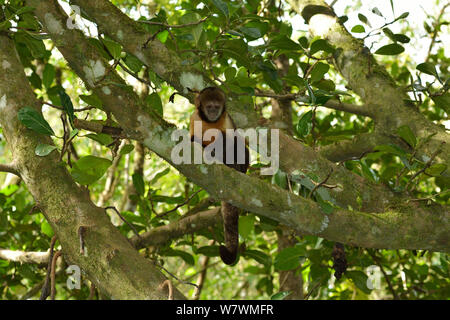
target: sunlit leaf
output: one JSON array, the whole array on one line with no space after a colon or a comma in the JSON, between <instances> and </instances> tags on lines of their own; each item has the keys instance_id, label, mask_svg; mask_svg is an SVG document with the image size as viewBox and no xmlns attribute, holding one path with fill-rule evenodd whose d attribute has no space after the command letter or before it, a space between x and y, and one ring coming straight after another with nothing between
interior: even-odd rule
<instances>
[{"instance_id":1,"label":"sunlit leaf","mask_svg":"<svg viewBox=\"0 0 450 320\"><path fill-rule=\"evenodd\" d=\"M378 49L375 53L375 54L384 55L396 55L401 53L405 51L404 47L396 43L394 43L392 44L386 45Z\"/></svg>"},{"instance_id":2,"label":"sunlit leaf","mask_svg":"<svg viewBox=\"0 0 450 320\"><path fill-rule=\"evenodd\" d=\"M43 144L38 144L35 149L35 154L42 157L46 156L52 152L53 150L57 149L57 147L53 145Z\"/></svg>"},{"instance_id":3,"label":"sunlit leaf","mask_svg":"<svg viewBox=\"0 0 450 320\"><path fill-rule=\"evenodd\" d=\"M355 25L351 30L351 32L358 33L364 33L365 31L365 30L364 26L360 25Z\"/></svg>"},{"instance_id":4,"label":"sunlit leaf","mask_svg":"<svg viewBox=\"0 0 450 320\"><path fill-rule=\"evenodd\" d=\"M93 183L101 178L105 173L112 163L111 161L107 159L89 155L81 158L73 164L71 174L75 181L83 185L88 185Z\"/></svg>"}]
</instances>

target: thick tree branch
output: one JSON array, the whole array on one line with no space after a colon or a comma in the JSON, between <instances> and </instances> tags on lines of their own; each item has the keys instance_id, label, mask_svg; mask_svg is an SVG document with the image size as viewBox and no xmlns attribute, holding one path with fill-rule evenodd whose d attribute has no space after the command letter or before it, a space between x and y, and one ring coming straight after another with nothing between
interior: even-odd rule
<instances>
[{"instance_id":1,"label":"thick tree branch","mask_svg":"<svg viewBox=\"0 0 450 320\"><path fill-rule=\"evenodd\" d=\"M50 137L37 134L27 128L18 120L17 113L23 106L31 106L39 110L40 102L36 99L25 75L13 42L6 36L0 34L0 61L4 61L0 77L0 100L2 104L0 110L0 124L23 180L55 232L62 246L66 260L79 266L95 284L115 299L167 299L165 295L154 289L166 279L150 262L140 255L110 222L103 209L95 206L84 191L76 185L65 167L59 160L59 154L54 152L45 157L37 157L33 151L39 143L53 144ZM87 230L85 236L85 255L80 255L77 231L81 226ZM175 291L176 299L184 298L179 292Z\"/></svg>"},{"instance_id":2,"label":"thick tree branch","mask_svg":"<svg viewBox=\"0 0 450 320\"><path fill-rule=\"evenodd\" d=\"M33 264L44 265L48 262L49 252L28 252L12 250L0 249L0 259L14 262L27 263Z\"/></svg>"},{"instance_id":3,"label":"thick tree branch","mask_svg":"<svg viewBox=\"0 0 450 320\"><path fill-rule=\"evenodd\" d=\"M368 106L364 105L356 105L342 102L335 100L328 100L324 105L325 107L333 109L347 112L359 115L371 117L372 115Z\"/></svg>"},{"instance_id":4,"label":"thick tree branch","mask_svg":"<svg viewBox=\"0 0 450 320\"><path fill-rule=\"evenodd\" d=\"M18 171L17 170L16 166L13 164L0 164L0 172L12 173L13 174L20 177L20 175Z\"/></svg>"},{"instance_id":5,"label":"thick tree branch","mask_svg":"<svg viewBox=\"0 0 450 320\"><path fill-rule=\"evenodd\" d=\"M342 189L337 188L330 191L330 201L335 201L338 206L343 202L352 203L353 211L344 206L337 208L332 214L326 215L317 203L311 200L302 198L255 178L237 172L223 165L184 165L173 165L185 176L208 191L214 197L255 213L272 218L304 234L312 234L336 241L364 247L426 249L448 251L448 224L443 222L448 219L448 211L438 206L432 207L405 205L399 202L401 198L379 185L369 184L361 178L335 166L335 180L349 188L354 196L350 198L342 195ZM174 128L151 112L143 112L145 108L134 94L110 83L122 83L121 79L113 72L109 72L100 82L90 86L104 103L104 108L112 113L119 122L126 136L143 142L146 146L171 163L171 152L176 143L170 139ZM53 40L73 69L88 84L93 81L85 71L92 62L99 64L104 63L93 48L88 45L80 32L75 30L63 29L59 30L48 30ZM325 174L319 181L324 179L329 170L329 163L319 158L311 149L304 149L305 153L291 154L301 145L294 140L280 135L280 154L293 156L283 160L286 167L297 168L299 155L309 160L309 167L305 165L307 171ZM51 14L63 26L65 16L53 1L46 2L26 1L36 8L35 12L46 27L45 15ZM358 212L355 208L363 210L370 208L367 212L386 211L380 215ZM123 108L119 102L120 96L127 97L127 108ZM299 179L305 178L304 173L296 172ZM421 238L416 237L417 232L421 232ZM359 193L361 202L356 199ZM330 183L335 184L330 178Z\"/></svg>"},{"instance_id":6,"label":"thick tree branch","mask_svg":"<svg viewBox=\"0 0 450 320\"><path fill-rule=\"evenodd\" d=\"M329 180L331 184L340 184L342 189L329 191L338 204L345 206L359 207L358 194L365 193L378 194L378 197L362 197L361 210L382 212L387 204L401 200L384 186L375 184L328 161L311 148L300 143L284 133L280 131L280 168L288 174L294 174L299 171L308 174L318 175L319 182L325 179L327 173L333 170L334 174ZM157 40L152 41L147 49L138 44L147 39L150 35L141 29L139 22L134 21L119 10L110 2L105 0L91 1L84 1L72 0L71 3L78 5L97 23L100 29L117 42L121 43L126 51L134 54L145 64L181 93L187 89L182 87L179 81L182 74L187 74L191 71L181 64L176 52L170 51ZM72 47L70 51L89 52L96 49L91 49L82 45L83 41L73 30L64 32L64 37L53 35L54 39L65 45L61 49L68 61L76 67L75 71L82 77L83 73L79 74L88 62L80 63L78 56L73 56L68 49ZM256 113L251 111L251 107L245 105L235 96L231 95L227 103L231 116L238 127L246 127L257 126L257 120ZM117 101L108 101L104 104L116 109L116 119L129 118L128 112L124 112L124 108L117 108ZM118 88L114 88L113 93L109 96L105 96L102 91L93 89L103 100L125 95ZM45 22L44 15L50 9L47 4L40 2L42 9L41 21ZM140 105L135 99L128 98L127 103L131 109ZM192 95L185 94L193 102ZM122 27L117 31L117 25ZM59 19L64 20L63 15ZM208 80L201 77L205 82ZM163 128L168 126L159 125Z\"/></svg>"},{"instance_id":7,"label":"thick tree branch","mask_svg":"<svg viewBox=\"0 0 450 320\"><path fill-rule=\"evenodd\" d=\"M153 229L140 235L140 238L135 236L130 240L136 248L141 248L149 246L157 246L165 243L171 240L185 235L190 234L216 224L221 221L220 207L196 213L187 217L184 217L177 221L164 226L161 226Z\"/></svg>"},{"instance_id":8,"label":"thick tree branch","mask_svg":"<svg viewBox=\"0 0 450 320\"><path fill-rule=\"evenodd\" d=\"M292 7L296 12L304 17L308 17L309 28L312 35L326 39L337 49L334 55L334 64L346 80L348 84L362 99L368 107L375 120L376 127L380 132L384 132L387 137L394 137L390 141L395 143L395 136L398 128L404 125L408 125L418 138L425 139L431 134L435 134L428 142L420 147L416 154L420 160L428 158L442 143L450 140L449 134L441 127L428 120L416 110L405 105L403 100L408 98L406 92L399 88L383 66L379 65L363 42L354 38L339 22L338 18L324 0L288 0ZM450 163L450 144L446 143L442 148L442 153L436 158L437 162L446 164ZM450 176L450 168L447 168L443 175Z\"/></svg>"}]
</instances>

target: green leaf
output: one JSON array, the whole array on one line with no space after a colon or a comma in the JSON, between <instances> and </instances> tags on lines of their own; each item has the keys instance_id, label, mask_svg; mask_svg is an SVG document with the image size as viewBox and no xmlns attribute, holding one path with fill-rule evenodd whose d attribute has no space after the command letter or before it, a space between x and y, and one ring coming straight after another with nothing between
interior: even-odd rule
<instances>
[{"instance_id":1,"label":"green leaf","mask_svg":"<svg viewBox=\"0 0 450 320\"><path fill-rule=\"evenodd\" d=\"M407 152L398 146L397 145L390 144L386 145L380 145L375 147L373 151L377 151L389 153L402 157L406 157L407 156Z\"/></svg>"},{"instance_id":2,"label":"green leaf","mask_svg":"<svg viewBox=\"0 0 450 320\"><path fill-rule=\"evenodd\" d=\"M323 39L319 39L311 43L310 52L311 56L312 55L319 51L324 51L328 53L332 53L336 50L325 40Z\"/></svg>"},{"instance_id":3,"label":"green leaf","mask_svg":"<svg viewBox=\"0 0 450 320\"><path fill-rule=\"evenodd\" d=\"M368 277L364 272L360 271L347 271L345 274L346 277L352 280L356 287L365 293L368 294L372 291L367 286Z\"/></svg>"},{"instance_id":4,"label":"green leaf","mask_svg":"<svg viewBox=\"0 0 450 320\"><path fill-rule=\"evenodd\" d=\"M119 60L121 57L122 48L121 45L116 42L113 41L108 39L102 39L102 41L103 43L111 54L114 60Z\"/></svg>"},{"instance_id":5,"label":"green leaf","mask_svg":"<svg viewBox=\"0 0 450 320\"><path fill-rule=\"evenodd\" d=\"M50 88L55 76L55 70L54 66L50 64L46 64L43 73L43 78L42 82L43 84L46 88Z\"/></svg>"},{"instance_id":6,"label":"green leaf","mask_svg":"<svg viewBox=\"0 0 450 320\"><path fill-rule=\"evenodd\" d=\"M233 67L228 67L224 70L224 74L227 81L231 81L235 78L236 74L236 69Z\"/></svg>"},{"instance_id":7,"label":"green leaf","mask_svg":"<svg viewBox=\"0 0 450 320\"><path fill-rule=\"evenodd\" d=\"M151 198L153 202L161 202L169 204L178 204L183 202L184 200L185 202L185 198L181 196L175 197L166 196L162 195L152 195Z\"/></svg>"},{"instance_id":8,"label":"green leaf","mask_svg":"<svg viewBox=\"0 0 450 320\"><path fill-rule=\"evenodd\" d=\"M143 63L135 56L129 53L128 52L125 58L124 57L124 62L128 67L129 69L135 73L137 73L142 69L143 65Z\"/></svg>"},{"instance_id":9,"label":"green leaf","mask_svg":"<svg viewBox=\"0 0 450 320\"><path fill-rule=\"evenodd\" d=\"M209 257L216 257L220 255L219 248L219 246L215 245L211 246L204 246L197 249L197 254L202 254Z\"/></svg>"},{"instance_id":10,"label":"green leaf","mask_svg":"<svg viewBox=\"0 0 450 320\"><path fill-rule=\"evenodd\" d=\"M211 0L211 1L220 11L227 19L229 16L229 10L227 5L224 1L220 0Z\"/></svg>"},{"instance_id":11,"label":"green leaf","mask_svg":"<svg viewBox=\"0 0 450 320\"><path fill-rule=\"evenodd\" d=\"M289 38L285 35L279 35L271 39L268 45L269 48L281 50L289 50L298 51L302 49L300 45Z\"/></svg>"},{"instance_id":12,"label":"green leaf","mask_svg":"<svg viewBox=\"0 0 450 320\"><path fill-rule=\"evenodd\" d=\"M415 147L417 143L417 141L416 137L410 127L406 125L402 126L397 129L397 134L404 140L412 147Z\"/></svg>"},{"instance_id":13,"label":"green leaf","mask_svg":"<svg viewBox=\"0 0 450 320\"><path fill-rule=\"evenodd\" d=\"M112 163L111 161L107 159L89 155L81 158L73 164L71 174L75 181L82 185L88 185L93 183L101 178L105 173Z\"/></svg>"},{"instance_id":14,"label":"green leaf","mask_svg":"<svg viewBox=\"0 0 450 320\"><path fill-rule=\"evenodd\" d=\"M21 15L21 14L33 12L35 9L34 7L26 6L20 8L14 13L17 15Z\"/></svg>"},{"instance_id":15,"label":"green leaf","mask_svg":"<svg viewBox=\"0 0 450 320\"><path fill-rule=\"evenodd\" d=\"M159 32L157 35L158 40L162 42L163 43L165 43L167 40L169 34L167 30L166 30Z\"/></svg>"},{"instance_id":16,"label":"green leaf","mask_svg":"<svg viewBox=\"0 0 450 320\"><path fill-rule=\"evenodd\" d=\"M155 92L147 96L145 100L148 105L158 114L162 117L163 115L163 107L161 99L157 92Z\"/></svg>"},{"instance_id":17,"label":"green leaf","mask_svg":"<svg viewBox=\"0 0 450 320\"><path fill-rule=\"evenodd\" d=\"M318 62L314 67L311 72L311 82L316 82L322 79L327 72L329 71L330 67L329 65L321 62Z\"/></svg>"},{"instance_id":18,"label":"green leaf","mask_svg":"<svg viewBox=\"0 0 450 320\"><path fill-rule=\"evenodd\" d=\"M228 30L227 32L228 34L240 37L244 37L244 34L241 33L234 30Z\"/></svg>"},{"instance_id":19,"label":"green leaf","mask_svg":"<svg viewBox=\"0 0 450 320\"><path fill-rule=\"evenodd\" d=\"M399 42L402 43L408 43L410 42L410 38L407 36L403 34L395 34L394 36L394 40Z\"/></svg>"},{"instance_id":20,"label":"green leaf","mask_svg":"<svg viewBox=\"0 0 450 320\"><path fill-rule=\"evenodd\" d=\"M128 144L124 146L123 147L120 152L121 155L125 155L133 151L134 149L134 145L130 144Z\"/></svg>"},{"instance_id":21,"label":"green leaf","mask_svg":"<svg viewBox=\"0 0 450 320\"><path fill-rule=\"evenodd\" d=\"M240 216L238 225L239 233L240 234L242 238L246 239L253 230L255 225L255 216L251 215L246 215L248 216Z\"/></svg>"},{"instance_id":22,"label":"green leaf","mask_svg":"<svg viewBox=\"0 0 450 320\"><path fill-rule=\"evenodd\" d=\"M170 168L167 168L155 174L154 178L152 178L151 182L150 180L150 185L154 185L160 178L164 176L170 172Z\"/></svg>"},{"instance_id":23,"label":"green leaf","mask_svg":"<svg viewBox=\"0 0 450 320\"><path fill-rule=\"evenodd\" d=\"M254 40L259 38L262 36L261 32L258 28L250 27L240 27L239 30L248 38L252 40Z\"/></svg>"},{"instance_id":24,"label":"green leaf","mask_svg":"<svg viewBox=\"0 0 450 320\"><path fill-rule=\"evenodd\" d=\"M218 49L226 54L226 57L230 57L234 59L242 65L250 68L251 62L248 58L248 46L244 40L240 39L233 39L231 40L218 41L217 44Z\"/></svg>"},{"instance_id":25,"label":"green leaf","mask_svg":"<svg viewBox=\"0 0 450 320\"><path fill-rule=\"evenodd\" d=\"M351 30L351 32L358 33L364 33L365 31L365 29L363 25L355 25Z\"/></svg>"},{"instance_id":26,"label":"green leaf","mask_svg":"<svg viewBox=\"0 0 450 320\"><path fill-rule=\"evenodd\" d=\"M42 40L39 40L35 39L28 34L23 32L20 32L15 34L15 38L17 42L25 44L29 49L31 53L34 58L42 59L46 57L47 55L47 51L44 44Z\"/></svg>"},{"instance_id":27,"label":"green leaf","mask_svg":"<svg viewBox=\"0 0 450 320\"><path fill-rule=\"evenodd\" d=\"M262 264L267 268L268 268L271 266L272 262L270 256L263 252L258 250L246 250L243 255L244 257L253 259Z\"/></svg>"},{"instance_id":28,"label":"green leaf","mask_svg":"<svg viewBox=\"0 0 450 320\"><path fill-rule=\"evenodd\" d=\"M132 179L133 185L138 193L138 194L143 195L144 195L145 191L145 183L143 179L143 176L139 173L135 173L132 175Z\"/></svg>"},{"instance_id":29,"label":"green leaf","mask_svg":"<svg viewBox=\"0 0 450 320\"><path fill-rule=\"evenodd\" d=\"M324 91L331 92L335 91L336 87L335 83L331 80L327 79L322 79L319 81L314 83L314 86Z\"/></svg>"},{"instance_id":30,"label":"green leaf","mask_svg":"<svg viewBox=\"0 0 450 320\"><path fill-rule=\"evenodd\" d=\"M409 16L409 12L405 12L402 14L397 18L395 19L398 20L403 19Z\"/></svg>"},{"instance_id":31,"label":"green leaf","mask_svg":"<svg viewBox=\"0 0 450 320\"><path fill-rule=\"evenodd\" d=\"M372 12L373 13L381 17L384 17L380 10L376 7L375 7L371 10Z\"/></svg>"},{"instance_id":32,"label":"green leaf","mask_svg":"<svg viewBox=\"0 0 450 320\"><path fill-rule=\"evenodd\" d=\"M394 43L392 44L386 45L378 49L375 53L375 54L384 55L396 55L401 53L405 51L404 47L396 43Z\"/></svg>"},{"instance_id":33,"label":"green leaf","mask_svg":"<svg viewBox=\"0 0 450 320\"><path fill-rule=\"evenodd\" d=\"M288 270L292 270L300 266L300 257L305 256L305 249L298 246L293 247L289 247L284 249L278 253L275 259L274 264L275 269L278 270L284 271Z\"/></svg>"},{"instance_id":34,"label":"green leaf","mask_svg":"<svg viewBox=\"0 0 450 320\"><path fill-rule=\"evenodd\" d=\"M395 35L389 28L385 27L386 28L382 28L384 29L382 30L384 34L388 36L392 41L396 42Z\"/></svg>"},{"instance_id":35,"label":"green leaf","mask_svg":"<svg viewBox=\"0 0 450 320\"><path fill-rule=\"evenodd\" d=\"M250 40L254 40L259 38L266 34L269 28L269 24L265 22L259 21L251 21L244 25L244 31L241 27L239 30Z\"/></svg>"},{"instance_id":36,"label":"green leaf","mask_svg":"<svg viewBox=\"0 0 450 320\"><path fill-rule=\"evenodd\" d=\"M161 251L160 254L163 256L177 256L182 258L186 263L190 265L194 265L195 263L193 256L188 253L184 251L168 248L166 249Z\"/></svg>"},{"instance_id":37,"label":"green leaf","mask_svg":"<svg viewBox=\"0 0 450 320\"><path fill-rule=\"evenodd\" d=\"M435 76L436 77L438 76L435 64L427 62L423 63L422 63L416 66L416 69L424 73Z\"/></svg>"},{"instance_id":38,"label":"green leaf","mask_svg":"<svg viewBox=\"0 0 450 320\"><path fill-rule=\"evenodd\" d=\"M41 134L48 135L54 135L54 132L48 123L44 118L38 111L33 108L29 107L24 107L19 110L18 114L18 118L24 126L25 126L29 129Z\"/></svg>"},{"instance_id":39,"label":"green leaf","mask_svg":"<svg viewBox=\"0 0 450 320\"><path fill-rule=\"evenodd\" d=\"M101 109L102 107L102 103L100 99L94 94L90 94L92 95L79 95L80 99L87 103L90 107L91 106Z\"/></svg>"},{"instance_id":40,"label":"green leaf","mask_svg":"<svg viewBox=\"0 0 450 320\"><path fill-rule=\"evenodd\" d=\"M438 164L435 164L426 169L425 172L426 174L437 177L441 175L447 168L447 165L442 163Z\"/></svg>"},{"instance_id":41,"label":"green leaf","mask_svg":"<svg viewBox=\"0 0 450 320\"><path fill-rule=\"evenodd\" d=\"M52 152L53 150L57 149L57 147L52 145L44 144L38 144L35 149L35 154L38 156L46 156Z\"/></svg>"},{"instance_id":42,"label":"green leaf","mask_svg":"<svg viewBox=\"0 0 450 320\"><path fill-rule=\"evenodd\" d=\"M358 15L359 20L370 27L371 27L370 23L365 15L364 15L360 13Z\"/></svg>"},{"instance_id":43,"label":"green leaf","mask_svg":"<svg viewBox=\"0 0 450 320\"><path fill-rule=\"evenodd\" d=\"M309 134L312 127L312 111L308 111L307 113L303 114L301 118L299 120L296 127L296 130L299 135L299 136L303 137Z\"/></svg>"},{"instance_id":44,"label":"green leaf","mask_svg":"<svg viewBox=\"0 0 450 320\"><path fill-rule=\"evenodd\" d=\"M107 146L109 145L114 141L110 135L102 133L98 133L100 134L86 134L85 136L95 141L96 141L105 146Z\"/></svg>"},{"instance_id":45,"label":"green leaf","mask_svg":"<svg viewBox=\"0 0 450 320\"><path fill-rule=\"evenodd\" d=\"M305 49L309 47L308 40L305 36L303 36L299 38L298 41L301 46L301 47Z\"/></svg>"},{"instance_id":46,"label":"green leaf","mask_svg":"<svg viewBox=\"0 0 450 320\"><path fill-rule=\"evenodd\" d=\"M279 292L273 295L272 295L270 299L273 300L284 300L284 298L285 298L291 294L291 291L281 291L283 292Z\"/></svg>"},{"instance_id":47,"label":"green leaf","mask_svg":"<svg viewBox=\"0 0 450 320\"><path fill-rule=\"evenodd\" d=\"M438 96L433 96L432 99L436 106L443 109L449 114L450 114L450 93L448 93Z\"/></svg>"},{"instance_id":48,"label":"green leaf","mask_svg":"<svg viewBox=\"0 0 450 320\"><path fill-rule=\"evenodd\" d=\"M75 130L72 130L69 136L69 140L71 139L79 133L79 130L77 129L73 129Z\"/></svg>"},{"instance_id":49,"label":"green leaf","mask_svg":"<svg viewBox=\"0 0 450 320\"><path fill-rule=\"evenodd\" d=\"M0 31L7 30L12 26L11 22L8 20L1 22L0 25Z\"/></svg>"},{"instance_id":50,"label":"green leaf","mask_svg":"<svg viewBox=\"0 0 450 320\"><path fill-rule=\"evenodd\" d=\"M52 238L54 234L53 230L50 224L45 220L41 223L41 232L46 235L50 238Z\"/></svg>"},{"instance_id":51,"label":"green leaf","mask_svg":"<svg viewBox=\"0 0 450 320\"><path fill-rule=\"evenodd\" d=\"M287 189L288 184L287 181L287 174L284 172L280 170L278 170L272 177L272 184L275 184L279 186L280 188Z\"/></svg>"},{"instance_id":52,"label":"green leaf","mask_svg":"<svg viewBox=\"0 0 450 320\"><path fill-rule=\"evenodd\" d=\"M68 116L69 120L69 121L73 128L73 124L74 118L75 118L73 105L70 98L66 93L66 92L62 90L58 92L61 101L62 107L63 105L64 110Z\"/></svg>"}]
</instances>

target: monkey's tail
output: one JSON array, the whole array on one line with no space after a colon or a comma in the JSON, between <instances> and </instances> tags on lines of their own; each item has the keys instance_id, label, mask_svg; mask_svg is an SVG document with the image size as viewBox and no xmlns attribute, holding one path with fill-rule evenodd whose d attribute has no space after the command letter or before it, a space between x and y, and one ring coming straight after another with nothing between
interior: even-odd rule
<instances>
[{"instance_id":1,"label":"monkey's tail","mask_svg":"<svg viewBox=\"0 0 450 320\"><path fill-rule=\"evenodd\" d=\"M239 209L236 207L226 202L222 201L221 206L222 218L223 216L224 234L225 246L221 245L219 249L221 258L224 263L228 265L233 264L236 260L238 251L239 241L238 225L239 215Z\"/></svg>"}]
</instances>

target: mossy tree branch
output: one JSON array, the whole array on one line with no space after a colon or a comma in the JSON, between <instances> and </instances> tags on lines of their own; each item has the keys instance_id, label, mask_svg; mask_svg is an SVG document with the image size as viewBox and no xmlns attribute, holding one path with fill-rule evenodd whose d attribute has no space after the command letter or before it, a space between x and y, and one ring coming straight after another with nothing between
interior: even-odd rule
<instances>
[{"instance_id":1,"label":"mossy tree branch","mask_svg":"<svg viewBox=\"0 0 450 320\"><path fill-rule=\"evenodd\" d=\"M395 82L382 65L378 64L362 40L354 38L339 21L333 11L324 0L288 0L292 7L297 13L306 18L311 34L326 39L334 46L339 49L334 57L334 65L340 72L354 92L358 94L367 106L375 121L376 129L384 134L385 143L398 143L399 138L396 133L398 128L405 125L409 126L417 137L424 140L433 133L434 135L428 142L420 146L415 155L422 161L441 148L443 150L436 159L438 163L450 164L450 137L444 128L428 120L416 110L406 105L403 100L409 97ZM365 143L361 141L353 146L354 151L356 157ZM443 174L450 178L450 167Z\"/></svg>"},{"instance_id":2,"label":"mossy tree branch","mask_svg":"<svg viewBox=\"0 0 450 320\"><path fill-rule=\"evenodd\" d=\"M27 128L19 121L17 114L22 107L31 106L40 111L40 104L33 92L24 73L24 69L19 60L13 41L4 35L0 35L0 60L6 65L0 73L0 121L7 143L11 149L17 170L41 210L51 225L61 244L65 260L80 267L97 287L117 299L167 299L167 293L154 289L167 279L163 275L151 262L140 255L120 232L112 225L103 209L95 206L84 189L76 185L65 166L59 159L59 153L55 151L45 157L36 156L34 151L38 143L53 144L50 137L38 134ZM84 237L85 255L80 254L78 231L81 226L86 230ZM185 298L176 290L175 297L179 299Z\"/></svg>"},{"instance_id":3,"label":"mossy tree branch","mask_svg":"<svg viewBox=\"0 0 450 320\"><path fill-rule=\"evenodd\" d=\"M377 185L329 161L311 148L303 144L284 133L280 131L280 168L288 174L295 174L299 172L316 175L319 181L325 179L328 172L333 171L333 175L329 179L329 184L341 184L339 190L329 190L329 192L339 205L357 207L364 211L383 212L390 205L403 200L382 185ZM100 31L103 32L123 46L124 50L137 56L146 65L177 90L193 102L193 97L180 82L181 75L190 72L198 75L198 71L188 69L181 65L181 60L175 52L168 49L156 39L143 46L151 35L144 30L139 22L132 20L110 2L105 0L91 1L72 0L71 4L78 5L98 26ZM231 95L227 103L232 117L237 126L243 128L257 126L256 113L235 96ZM64 45L61 50L79 43L83 40L69 29L64 35L65 40L58 35L53 36L58 41L63 41ZM47 10L55 11L48 2L29 1L30 5L37 8L42 21ZM94 51L86 47L77 49L83 52L89 50ZM139 103L126 100L129 105L138 105ZM334 157L331 152L324 152L327 156ZM361 199L362 203L358 203L357 198ZM60 16L61 22L66 20ZM377 196L368 196L371 194L377 194ZM115 97L120 94L111 94ZM202 78L205 82L209 80ZM71 60L66 56L66 60ZM368 109L364 105L364 110Z\"/></svg>"},{"instance_id":4,"label":"mossy tree branch","mask_svg":"<svg viewBox=\"0 0 450 320\"><path fill-rule=\"evenodd\" d=\"M340 189L331 194L336 197L337 206L343 203L354 203L354 211L347 209L347 205L337 208L329 215L325 214L316 202L300 197L253 177L241 174L222 165L191 165L174 165L178 170L192 181L205 189L215 198L228 201L237 206L247 210L276 220L304 234L312 234L336 241L366 247L384 248L427 249L448 251L448 211L440 206L420 206L416 204L402 204L406 198L394 194L381 185L370 184L362 178L335 165L337 182L343 184L351 190L351 196L340 194L349 191ZM63 21L67 18L55 1L38 2L28 1L36 10L35 12L72 68L103 101L105 109L113 114L121 126L126 136L137 140L166 160L171 163L171 151L175 144L170 137L175 128L151 112L145 112L139 98L132 91L123 91L122 86L110 85L112 79L121 83L114 71L110 72L93 86L89 84L88 74L84 71L92 62L106 65L94 48L89 45L80 31L65 29ZM284 166L297 168L298 156L291 153L301 144L285 136L280 136L280 154L293 156L285 158ZM330 163L319 157L310 149L305 149L302 158L306 158L310 161L305 170L328 174ZM49 14L59 23L62 29L50 30L47 25L45 16ZM126 97L124 109L119 96ZM362 191L361 204L355 199ZM379 214L373 214L369 212L384 212ZM106 17L109 12L103 11ZM115 25L121 25L117 20ZM109 90L103 90L106 85Z\"/></svg>"}]
</instances>

